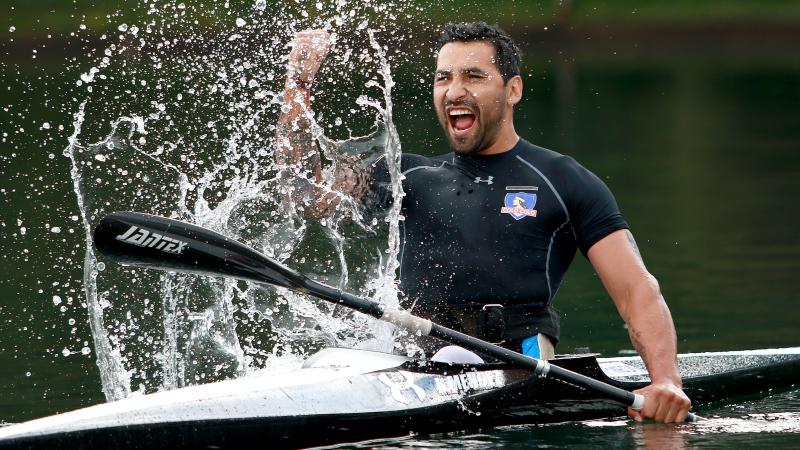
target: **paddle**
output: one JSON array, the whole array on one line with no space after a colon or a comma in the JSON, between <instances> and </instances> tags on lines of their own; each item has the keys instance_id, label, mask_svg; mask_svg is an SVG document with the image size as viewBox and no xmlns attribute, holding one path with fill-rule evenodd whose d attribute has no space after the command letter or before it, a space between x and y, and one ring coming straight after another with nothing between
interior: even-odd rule
<instances>
[{"instance_id":1,"label":"paddle","mask_svg":"<svg viewBox=\"0 0 800 450\"><path fill-rule=\"evenodd\" d=\"M431 336L532 370L536 376L554 378L589 390L609 399L638 410L643 407L644 397L583 375L524 355L447 328L399 309L382 305L374 301L354 295L314 281L245 245L205 228L166 218L134 212L117 212L104 217L94 230L94 244L103 255L123 264L217 276L225 276L283 287L345 306L413 332ZM690 412L686 421L695 421L696 417Z\"/></svg>"}]
</instances>

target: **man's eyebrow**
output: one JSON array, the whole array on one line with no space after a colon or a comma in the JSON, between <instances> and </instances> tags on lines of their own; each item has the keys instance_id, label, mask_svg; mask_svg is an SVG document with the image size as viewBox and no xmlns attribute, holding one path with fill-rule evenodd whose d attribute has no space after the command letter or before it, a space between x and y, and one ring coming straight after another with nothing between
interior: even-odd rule
<instances>
[{"instance_id":1,"label":"man's eyebrow","mask_svg":"<svg viewBox=\"0 0 800 450\"><path fill-rule=\"evenodd\" d=\"M459 70L460 74L471 75L475 75L488 76L490 73L478 67L468 67ZM437 69L435 72L435 76L449 76L453 74L453 69Z\"/></svg>"},{"instance_id":2,"label":"man's eyebrow","mask_svg":"<svg viewBox=\"0 0 800 450\"><path fill-rule=\"evenodd\" d=\"M488 72L480 68L476 67L468 67L463 69L462 68L461 72L467 74L473 74L488 75Z\"/></svg>"}]
</instances>

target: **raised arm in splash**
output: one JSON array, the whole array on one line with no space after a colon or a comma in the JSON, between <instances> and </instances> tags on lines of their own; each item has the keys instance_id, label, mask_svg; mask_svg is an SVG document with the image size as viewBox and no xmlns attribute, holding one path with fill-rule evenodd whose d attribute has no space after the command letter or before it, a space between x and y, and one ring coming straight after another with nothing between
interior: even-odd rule
<instances>
[{"instance_id":1,"label":"raised arm in splash","mask_svg":"<svg viewBox=\"0 0 800 450\"><path fill-rule=\"evenodd\" d=\"M307 30L296 33L291 45L292 49L288 58L286 79L283 96L283 104L276 131L276 161L280 169L284 201L294 210L305 215L318 218L329 216L342 199L342 195L362 196L366 186L364 169L358 163L344 164L340 161L330 170L323 170L322 161L311 118L313 95L311 88L321 65L325 60L333 42L331 35L326 30Z\"/></svg>"}]
</instances>

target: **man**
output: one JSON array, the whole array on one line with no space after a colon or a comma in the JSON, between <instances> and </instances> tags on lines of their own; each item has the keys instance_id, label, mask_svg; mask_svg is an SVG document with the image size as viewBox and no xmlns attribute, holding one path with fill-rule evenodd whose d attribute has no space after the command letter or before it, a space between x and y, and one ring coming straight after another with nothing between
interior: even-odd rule
<instances>
[{"instance_id":1,"label":"man","mask_svg":"<svg viewBox=\"0 0 800 450\"><path fill-rule=\"evenodd\" d=\"M404 192L400 288L406 298L406 306L443 324L535 357L551 358L559 333L559 317L551 302L577 249L581 250L593 265L629 329L630 339L646 364L653 383L638 392L647 397L643 411L628 410L633 418L670 422L683 421L691 403L682 390L676 362L676 337L672 319L655 278L647 272L634 241L610 191L597 177L570 158L530 144L515 133L513 112L523 93L519 49L504 31L484 23L446 24L441 34L433 87L435 112L454 153L435 158L403 154ZM292 199L296 207L313 216L323 216L338 204L337 196L296 182L310 177L318 182L323 179L319 157L305 117L311 107L311 83L331 44L326 31L298 32L289 58L284 107L278 128L278 162L284 165L284 178L294 180ZM337 169L336 187L377 206L387 206L392 200L387 193L388 172L381 161L364 170L356 164Z\"/></svg>"}]
</instances>

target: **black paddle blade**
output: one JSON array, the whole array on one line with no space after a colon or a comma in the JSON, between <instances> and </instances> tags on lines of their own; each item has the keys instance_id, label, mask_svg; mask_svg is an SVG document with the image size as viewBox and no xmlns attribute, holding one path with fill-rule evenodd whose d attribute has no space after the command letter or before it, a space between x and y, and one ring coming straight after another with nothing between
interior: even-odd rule
<instances>
[{"instance_id":1,"label":"black paddle blade","mask_svg":"<svg viewBox=\"0 0 800 450\"><path fill-rule=\"evenodd\" d=\"M164 217L132 212L115 212L104 217L94 229L94 243L101 254L120 263L151 268L218 276L227 276L301 290L306 286L307 278L243 244L204 228Z\"/></svg>"}]
</instances>

